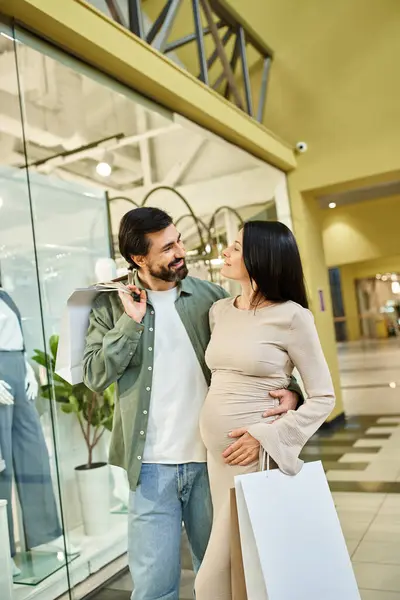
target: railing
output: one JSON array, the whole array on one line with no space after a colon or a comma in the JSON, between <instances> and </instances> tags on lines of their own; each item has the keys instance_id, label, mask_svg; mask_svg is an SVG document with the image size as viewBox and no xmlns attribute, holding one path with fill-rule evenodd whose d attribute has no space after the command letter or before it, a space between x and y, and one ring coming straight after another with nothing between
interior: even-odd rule
<instances>
[{"instance_id":1,"label":"railing","mask_svg":"<svg viewBox=\"0 0 400 600\"><path fill-rule=\"evenodd\" d=\"M151 26L143 10L143 0L88 0L92 4L103 9L113 19L162 53L170 57L173 52L191 44L196 44L199 70L196 74L199 79L222 95L259 122L263 121L269 74L272 58L272 52L262 41L245 28L220 0L167 0L159 14L155 17ZM186 35L173 40L169 39L175 25L179 11L184 6L190 5L191 15L192 31ZM262 75L257 93L258 105L254 106L248 56L248 47L251 47L253 55L258 56L255 62L262 61ZM223 71L212 81L210 71L218 60ZM205 43L206 36L213 40L213 50L207 54Z\"/></svg>"}]
</instances>

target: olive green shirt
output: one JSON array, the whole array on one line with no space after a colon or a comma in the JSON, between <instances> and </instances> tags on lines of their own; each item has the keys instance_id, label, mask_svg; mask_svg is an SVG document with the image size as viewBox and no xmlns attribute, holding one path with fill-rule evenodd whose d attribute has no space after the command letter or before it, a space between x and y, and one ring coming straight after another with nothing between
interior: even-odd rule
<instances>
[{"instance_id":1,"label":"olive green shirt","mask_svg":"<svg viewBox=\"0 0 400 600\"><path fill-rule=\"evenodd\" d=\"M92 391L102 392L113 383L116 383L116 400L109 458L109 463L126 469L130 486L133 491L138 482L146 438L152 384L155 329L155 314L151 303L147 301L148 307L144 318L139 325L125 313L117 292L102 292L95 299L91 313L83 361L84 382ZM210 372L205 363L205 351L210 339L209 310L216 301L229 296L224 289L214 284L196 278L188 277L180 283L178 297L175 304L178 313L184 325L208 384L211 378ZM136 274L133 281L139 288L143 288Z\"/></svg>"},{"instance_id":2,"label":"olive green shirt","mask_svg":"<svg viewBox=\"0 0 400 600\"><path fill-rule=\"evenodd\" d=\"M123 468L127 471L130 488L135 491L139 480L146 438L152 384L155 330L155 314L154 309L148 300L146 313L141 323L137 323L127 315L116 292L102 292L95 299L91 313L83 361L84 383L93 391L102 392L114 382L116 386L116 400L109 458L109 463ZM184 325L208 384L211 379L211 374L205 362L205 352L210 339L209 310L216 301L230 296L223 288L203 280L188 277L179 284L176 309ZM137 275L130 274L130 278L139 288L143 288ZM290 388L302 397L300 389L293 379Z\"/></svg>"}]
</instances>

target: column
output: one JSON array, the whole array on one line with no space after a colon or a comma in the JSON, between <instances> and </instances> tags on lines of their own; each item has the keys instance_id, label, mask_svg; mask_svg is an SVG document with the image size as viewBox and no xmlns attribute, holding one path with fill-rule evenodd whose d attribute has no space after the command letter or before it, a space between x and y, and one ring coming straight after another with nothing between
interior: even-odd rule
<instances>
[{"instance_id":1,"label":"column","mask_svg":"<svg viewBox=\"0 0 400 600\"><path fill-rule=\"evenodd\" d=\"M296 184L296 171L288 175L288 185L293 226L293 230L297 240L302 258L310 304L315 320L324 353L330 369L336 393L336 406L328 421L332 420L344 412L342 400L340 378L335 335L328 274L324 252L320 221L320 212L315 199L300 192Z\"/></svg>"}]
</instances>

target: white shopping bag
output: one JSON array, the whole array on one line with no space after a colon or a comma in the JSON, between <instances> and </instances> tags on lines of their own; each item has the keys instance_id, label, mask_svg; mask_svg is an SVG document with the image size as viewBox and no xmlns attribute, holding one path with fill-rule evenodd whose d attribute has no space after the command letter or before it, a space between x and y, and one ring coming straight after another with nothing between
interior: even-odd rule
<instances>
[{"instance_id":1,"label":"white shopping bag","mask_svg":"<svg viewBox=\"0 0 400 600\"><path fill-rule=\"evenodd\" d=\"M345 541L321 461L305 463L299 474L294 477L286 476L278 469L235 477L235 485L239 525L248 600L361 600Z\"/></svg>"},{"instance_id":2,"label":"white shopping bag","mask_svg":"<svg viewBox=\"0 0 400 600\"><path fill-rule=\"evenodd\" d=\"M74 291L67 301L67 305L62 317L57 355L56 360L55 372L70 384L75 385L81 383L83 379L82 361L84 352L86 336L89 323L89 317L93 302L96 296L101 292L111 292L124 291L130 293L126 286L120 282L111 282L103 284L103 283L87 288L78 289Z\"/></svg>"}]
</instances>

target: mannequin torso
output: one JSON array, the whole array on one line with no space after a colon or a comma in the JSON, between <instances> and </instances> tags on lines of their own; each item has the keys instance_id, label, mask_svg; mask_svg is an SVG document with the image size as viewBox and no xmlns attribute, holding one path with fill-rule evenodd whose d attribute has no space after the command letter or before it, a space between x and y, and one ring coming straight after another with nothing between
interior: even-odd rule
<instances>
[{"instance_id":1,"label":"mannequin torso","mask_svg":"<svg viewBox=\"0 0 400 600\"><path fill-rule=\"evenodd\" d=\"M24 343L19 320L17 315L8 304L4 300L1 293L0 294L0 350L5 351L22 351L24 348ZM0 292L4 293L1 289Z\"/></svg>"}]
</instances>

